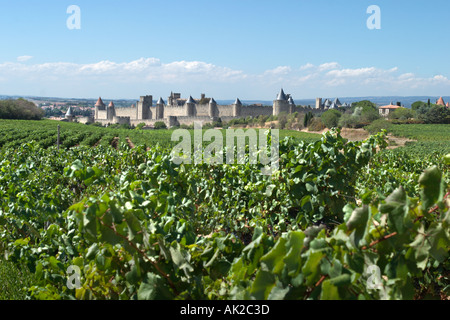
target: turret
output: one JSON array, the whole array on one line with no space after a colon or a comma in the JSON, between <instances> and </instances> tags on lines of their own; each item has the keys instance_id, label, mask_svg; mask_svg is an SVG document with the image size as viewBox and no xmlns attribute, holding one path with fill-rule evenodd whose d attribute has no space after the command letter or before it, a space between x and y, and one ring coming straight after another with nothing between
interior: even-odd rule
<instances>
[{"instance_id":1,"label":"turret","mask_svg":"<svg viewBox=\"0 0 450 320\"><path fill-rule=\"evenodd\" d=\"M316 109L322 109L322 98L316 98Z\"/></svg>"},{"instance_id":2,"label":"turret","mask_svg":"<svg viewBox=\"0 0 450 320\"><path fill-rule=\"evenodd\" d=\"M216 101L212 98L211 97L209 104L209 116L212 118L216 117L217 116L218 116L216 111L217 109L217 105Z\"/></svg>"},{"instance_id":3,"label":"turret","mask_svg":"<svg viewBox=\"0 0 450 320\"><path fill-rule=\"evenodd\" d=\"M285 90L281 89L278 95L276 100L274 100L273 105L273 115L276 116L283 112L289 113L290 112L290 108L288 98L284 92L284 91Z\"/></svg>"},{"instance_id":4,"label":"turret","mask_svg":"<svg viewBox=\"0 0 450 320\"><path fill-rule=\"evenodd\" d=\"M98 111L103 111L107 108L106 107L101 98L100 96L96 104L95 105L95 118L98 119Z\"/></svg>"},{"instance_id":5,"label":"turret","mask_svg":"<svg viewBox=\"0 0 450 320\"><path fill-rule=\"evenodd\" d=\"M232 106L233 108L233 117L239 117L241 116L241 112L242 104L238 97L235 102L234 102Z\"/></svg>"},{"instance_id":6,"label":"turret","mask_svg":"<svg viewBox=\"0 0 450 320\"><path fill-rule=\"evenodd\" d=\"M151 119L150 112L150 107L152 106L153 102L153 98L150 94L149 96L142 96L141 95L140 100L137 104L137 119L138 119L142 120Z\"/></svg>"},{"instance_id":7,"label":"turret","mask_svg":"<svg viewBox=\"0 0 450 320\"><path fill-rule=\"evenodd\" d=\"M289 106L289 113L292 114L293 114L296 106L294 101L292 97L290 96L288 100Z\"/></svg>"},{"instance_id":8,"label":"turret","mask_svg":"<svg viewBox=\"0 0 450 320\"><path fill-rule=\"evenodd\" d=\"M72 122L74 118L74 116L73 111L71 105L68 109L67 113L65 115L65 119L66 119L70 122Z\"/></svg>"},{"instance_id":9,"label":"turret","mask_svg":"<svg viewBox=\"0 0 450 320\"><path fill-rule=\"evenodd\" d=\"M107 111L107 119L110 120L112 120L116 115L114 102L113 104L112 100L108 106Z\"/></svg>"},{"instance_id":10,"label":"turret","mask_svg":"<svg viewBox=\"0 0 450 320\"><path fill-rule=\"evenodd\" d=\"M156 105L156 120L157 118L159 120L164 119L164 109L165 103L161 96Z\"/></svg>"},{"instance_id":11,"label":"turret","mask_svg":"<svg viewBox=\"0 0 450 320\"><path fill-rule=\"evenodd\" d=\"M188 117L194 117L195 115L196 102L195 101L192 97L191 95L187 101L186 100L185 107L185 115Z\"/></svg>"}]
</instances>

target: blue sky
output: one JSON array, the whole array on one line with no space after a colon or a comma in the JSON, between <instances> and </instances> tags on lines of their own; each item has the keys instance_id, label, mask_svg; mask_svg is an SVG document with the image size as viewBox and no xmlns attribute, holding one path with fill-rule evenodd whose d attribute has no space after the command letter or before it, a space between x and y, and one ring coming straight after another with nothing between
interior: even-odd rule
<instances>
[{"instance_id":1,"label":"blue sky","mask_svg":"<svg viewBox=\"0 0 450 320\"><path fill-rule=\"evenodd\" d=\"M450 48L450 21L446 18L450 10L450 0L415 1L393 0L293 0L268 1L264 0L161 0L157 1L127 0L65 1L61 0L13 1L0 0L0 38L3 44L0 54L0 94L96 98L100 96L111 98L134 98L146 94L167 97L172 90L197 97L203 92L218 99L274 99L281 86L298 99L321 97L395 95L448 95L450 90L450 66L448 59ZM70 15L66 12L69 5L78 5L81 11L81 30L68 30L66 23ZM371 15L365 12L371 4L381 8L381 30L369 30L365 23Z\"/></svg>"}]
</instances>

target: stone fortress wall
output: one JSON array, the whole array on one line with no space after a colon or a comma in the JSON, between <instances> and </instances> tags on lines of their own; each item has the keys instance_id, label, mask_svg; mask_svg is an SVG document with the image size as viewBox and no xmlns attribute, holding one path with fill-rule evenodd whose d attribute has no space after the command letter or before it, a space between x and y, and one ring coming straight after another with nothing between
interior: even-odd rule
<instances>
[{"instance_id":1,"label":"stone fortress wall","mask_svg":"<svg viewBox=\"0 0 450 320\"><path fill-rule=\"evenodd\" d=\"M95 113L94 117L91 121L100 123L104 125L115 124L125 124L136 125L143 123L149 126L153 125L158 121L164 121L168 127L184 124L190 125L197 121L201 121L204 123L212 123L220 118L223 121L228 121L236 118L266 116L272 115L276 116L282 113L304 112L304 110L296 106L291 95L287 94L281 89L276 99L271 107L257 106L244 106L238 98L232 105L218 105L213 98L206 98L204 94L201 95L201 99L195 100L191 96L187 99L181 99L181 94L177 93L171 93L166 104L161 97L155 105L153 105L153 95L142 96L136 104L128 108L116 108L112 101L107 107L100 97L95 106Z\"/></svg>"}]
</instances>

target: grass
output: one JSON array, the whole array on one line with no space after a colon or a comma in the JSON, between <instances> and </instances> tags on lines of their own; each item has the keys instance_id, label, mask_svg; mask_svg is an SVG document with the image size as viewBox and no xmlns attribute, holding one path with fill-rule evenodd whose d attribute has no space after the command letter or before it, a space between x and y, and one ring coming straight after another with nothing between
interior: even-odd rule
<instances>
[{"instance_id":1,"label":"grass","mask_svg":"<svg viewBox=\"0 0 450 320\"><path fill-rule=\"evenodd\" d=\"M0 258L0 300L24 300L26 297L26 288L32 286L34 279L34 275L29 272L25 266L17 266L13 263Z\"/></svg>"}]
</instances>

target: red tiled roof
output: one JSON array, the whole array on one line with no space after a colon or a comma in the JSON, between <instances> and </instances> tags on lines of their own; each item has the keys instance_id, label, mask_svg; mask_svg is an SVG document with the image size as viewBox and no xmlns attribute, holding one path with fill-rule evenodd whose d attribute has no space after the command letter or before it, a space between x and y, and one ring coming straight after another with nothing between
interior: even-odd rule
<instances>
[{"instance_id":1,"label":"red tiled roof","mask_svg":"<svg viewBox=\"0 0 450 320\"><path fill-rule=\"evenodd\" d=\"M445 106L445 103L442 97L440 97L436 104L438 105Z\"/></svg>"},{"instance_id":2,"label":"red tiled roof","mask_svg":"<svg viewBox=\"0 0 450 320\"><path fill-rule=\"evenodd\" d=\"M115 107L114 103L111 101L109 105L109 107Z\"/></svg>"},{"instance_id":3,"label":"red tiled roof","mask_svg":"<svg viewBox=\"0 0 450 320\"><path fill-rule=\"evenodd\" d=\"M97 106L105 106L100 96L96 104L94 105Z\"/></svg>"},{"instance_id":4,"label":"red tiled roof","mask_svg":"<svg viewBox=\"0 0 450 320\"><path fill-rule=\"evenodd\" d=\"M386 105L388 106L383 106L379 108L382 109L394 109L403 108L395 105Z\"/></svg>"}]
</instances>

